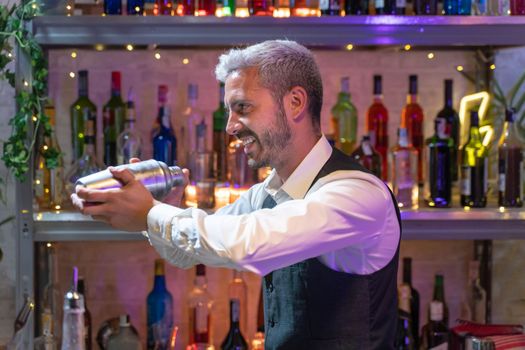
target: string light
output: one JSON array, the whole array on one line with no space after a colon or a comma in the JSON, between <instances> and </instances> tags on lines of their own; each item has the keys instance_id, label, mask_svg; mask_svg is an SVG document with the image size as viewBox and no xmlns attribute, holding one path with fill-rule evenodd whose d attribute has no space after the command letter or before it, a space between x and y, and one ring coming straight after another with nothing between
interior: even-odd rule
<instances>
[{"instance_id":1,"label":"string light","mask_svg":"<svg viewBox=\"0 0 525 350\"><path fill-rule=\"evenodd\" d=\"M456 69L458 72L462 72L464 69L464 67L462 65L458 65L457 67L456 65Z\"/></svg>"},{"instance_id":2,"label":"string light","mask_svg":"<svg viewBox=\"0 0 525 350\"><path fill-rule=\"evenodd\" d=\"M156 52L154 55L155 59L160 60L161 58L161 56L159 52Z\"/></svg>"},{"instance_id":3,"label":"string light","mask_svg":"<svg viewBox=\"0 0 525 350\"><path fill-rule=\"evenodd\" d=\"M140 12L140 8L141 7L137 6L136 5L135 10L137 13Z\"/></svg>"},{"instance_id":4,"label":"string light","mask_svg":"<svg viewBox=\"0 0 525 350\"><path fill-rule=\"evenodd\" d=\"M52 244L51 243L47 243L47 247L50 248L52 247Z\"/></svg>"},{"instance_id":5,"label":"string light","mask_svg":"<svg viewBox=\"0 0 525 350\"><path fill-rule=\"evenodd\" d=\"M434 53L430 52L429 54L428 52L427 58L431 60L432 59L434 59L435 55Z\"/></svg>"},{"instance_id":6,"label":"string light","mask_svg":"<svg viewBox=\"0 0 525 350\"><path fill-rule=\"evenodd\" d=\"M7 55L9 58L12 58L13 56L11 52L8 52Z\"/></svg>"},{"instance_id":7,"label":"string light","mask_svg":"<svg viewBox=\"0 0 525 350\"><path fill-rule=\"evenodd\" d=\"M47 151L49 147L46 145L44 145L43 148L44 151Z\"/></svg>"},{"instance_id":8,"label":"string light","mask_svg":"<svg viewBox=\"0 0 525 350\"><path fill-rule=\"evenodd\" d=\"M410 44L406 44L404 47L404 50L407 51L408 51L412 48Z\"/></svg>"},{"instance_id":9,"label":"string light","mask_svg":"<svg viewBox=\"0 0 525 350\"><path fill-rule=\"evenodd\" d=\"M491 64L490 67L491 70L495 70L496 69L496 65L495 64Z\"/></svg>"},{"instance_id":10,"label":"string light","mask_svg":"<svg viewBox=\"0 0 525 350\"><path fill-rule=\"evenodd\" d=\"M127 46L126 44L126 49L129 51L133 51L134 48L133 45L129 44Z\"/></svg>"},{"instance_id":11,"label":"string light","mask_svg":"<svg viewBox=\"0 0 525 350\"><path fill-rule=\"evenodd\" d=\"M25 80L24 79L23 84L26 88L27 87L29 86L29 83Z\"/></svg>"},{"instance_id":12,"label":"string light","mask_svg":"<svg viewBox=\"0 0 525 350\"><path fill-rule=\"evenodd\" d=\"M34 114L32 117L33 122L36 122L38 119Z\"/></svg>"},{"instance_id":13,"label":"string light","mask_svg":"<svg viewBox=\"0 0 525 350\"><path fill-rule=\"evenodd\" d=\"M353 44L350 44L346 45L346 50L350 51L354 48Z\"/></svg>"},{"instance_id":14,"label":"string light","mask_svg":"<svg viewBox=\"0 0 525 350\"><path fill-rule=\"evenodd\" d=\"M106 47L102 44L96 44L95 46L95 50L101 52L99 51L103 51L105 48Z\"/></svg>"},{"instance_id":15,"label":"string light","mask_svg":"<svg viewBox=\"0 0 525 350\"><path fill-rule=\"evenodd\" d=\"M75 78L75 73L74 72L70 72L69 74L70 78Z\"/></svg>"},{"instance_id":16,"label":"string light","mask_svg":"<svg viewBox=\"0 0 525 350\"><path fill-rule=\"evenodd\" d=\"M184 58L182 61L183 64L186 65L190 63L188 62L190 62L188 58Z\"/></svg>"},{"instance_id":17,"label":"string light","mask_svg":"<svg viewBox=\"0 0 525 350\"><path fill-rule=\"evenodd\" d=\"M77 58L77 54L76 51L72 51L74 52L71 52L71 56L73 59Z\"/></svg>"}]
</instances>

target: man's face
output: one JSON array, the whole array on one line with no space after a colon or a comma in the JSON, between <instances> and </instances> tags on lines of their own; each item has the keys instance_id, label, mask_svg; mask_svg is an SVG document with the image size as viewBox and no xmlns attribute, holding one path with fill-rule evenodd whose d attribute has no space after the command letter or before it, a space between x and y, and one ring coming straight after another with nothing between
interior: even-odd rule
<instances>
[{"instance_id":1,"label":"man's face","mask_svg":"<svg viewBox=\"0 0 525 350\"><path fill-rule=\"evenodd\" d=\"M283 161L286 152L285 148L291 141L291 130L282 103L276 104L269 90L258 85L257 70L253 68L249 68L232 73L225 82L225 103L229 111L229 117L226 131L235 136L243 142L245 152L249 159L248 163L250 167L255 168L266 166L278 167Z\"/></svg>"}]
</instances>

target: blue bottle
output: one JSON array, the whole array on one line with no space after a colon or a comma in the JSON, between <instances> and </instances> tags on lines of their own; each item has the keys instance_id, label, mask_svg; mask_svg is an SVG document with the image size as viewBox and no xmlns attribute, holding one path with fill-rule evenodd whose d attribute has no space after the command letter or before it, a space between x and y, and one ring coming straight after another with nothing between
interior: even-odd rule
<instances>
[{"instance_id":1,"label":"blue bottle","mask_svg":"<svg viewBox=\"0 0 525 350\"><path fill-rule=\"evenodd\" d=\"M127 3L127 14L130 15L143 15L144 9L144 0L128 0Z\"/></svg>"},{"instance_id":2,"label":"blue bottle","mask_svg":"<svg viewBox=\"0 0 525 350\"><path fill-rule=\"evenodd\" d=\"M471 13L472 0L444 0L443 3L443 10L445 15L470 15Z\"/></svg>"},{"instance_id":3,"label":"blue bottle","mask_svg":"<svg viewBox=\"0 0 525 350\"><path fill-rule=\"evenodd\" d=\"M104 0L104 14L109 15L121 15L122 13L122 0Z\"/></svg>"},{"instance_id":4,"label":"blue bottle","mask_svg":"<svg viewBox=\"0 0 525 350\"><path fill-rule=\"evenodd\" d=\"M153 159L164 162L170 166L176 165L177 153L177 141L171 126L170 113L167 103L167 97L168 89L166 85L159 85L158 96L159 110L157 120L157 124L152 132L153 150Z\"/></svg>"},{"instance_id":5,"label":"blue bottle","mask_svg":"<svg viewBox=\"0 0 525 350\"><path fill-rule=\"evenodd\" d=\"M153 290L148 294L147 301L147 350L167 350L171 333L174 325L173 316L173 298L166 286L164 268L164 261L161 259L155 259L155 273Z\"/></svg>"}]
</instances>

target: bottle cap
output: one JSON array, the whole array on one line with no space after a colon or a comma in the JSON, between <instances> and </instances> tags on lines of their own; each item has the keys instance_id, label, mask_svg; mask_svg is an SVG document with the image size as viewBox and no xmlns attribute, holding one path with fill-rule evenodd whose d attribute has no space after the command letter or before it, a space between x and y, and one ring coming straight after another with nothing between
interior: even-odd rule
<instances>
[{"instance_id":1,"label":"bottle cap","mask_svg":"<svg viewBox=\"0 0 525 350\"><path fill-rule=\"evenodd\" d=\"M119 316L119 325L122 327L129 327L130 325L130 318L128 314L123 314Z\"/></svg>"},{"instance_id":2,"label":"bottle cap","mask_svg":"<svg viewBox=\"0 0 525 350\"><path fill-rule=\"evenodd\" d=\"M121 72L119 71L112 71L111 74L111 89L112 93L116 93L120 94L121 88Z\"/></svg>"},{"instance_id":3,"label":"bottle cap","mask_svg":"<svg viewBox=\"0 0 525 350\"><path fill-rule=\"evenodd\" d=\"M506 117L505 120L508 122L514 122L514 121L516 110L515 108L508 108L505 113Z\"/></svg>"}]
</instances>

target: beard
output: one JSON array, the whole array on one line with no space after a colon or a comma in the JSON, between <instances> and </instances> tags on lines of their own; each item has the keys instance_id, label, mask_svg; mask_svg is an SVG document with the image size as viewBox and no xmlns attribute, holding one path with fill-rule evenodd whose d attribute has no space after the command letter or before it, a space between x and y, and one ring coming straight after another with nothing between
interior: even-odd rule
<instances>
[{"instance_id":1,"label":"beard","mask_svg":"<svg viewBox=\"0 0 525 350\"><path fill-rule=\"evenodd\" d=\"M280 104L279 104L276 121L269 126L260 136L248 128L239 132L238 137L250 136L254 137L259 148L255 157L248 156L248 164L250 168L257 169L268 166L276 167L281 161L285 148L291 143L291 128L286 118L284 107Z\"/></svg>"}]
</instances>

